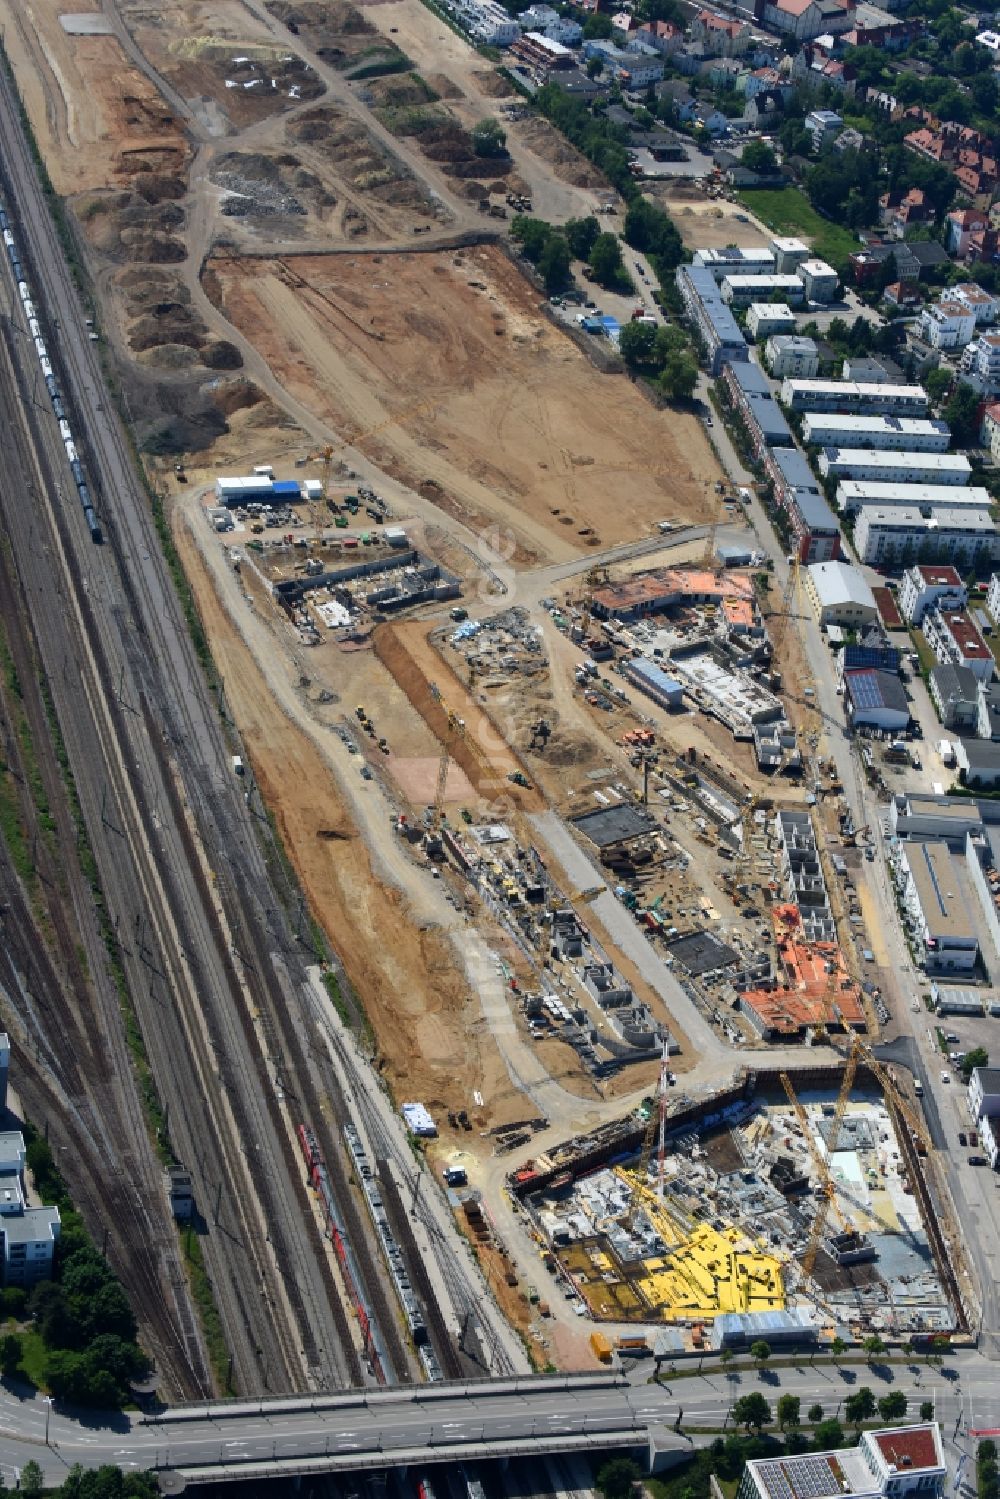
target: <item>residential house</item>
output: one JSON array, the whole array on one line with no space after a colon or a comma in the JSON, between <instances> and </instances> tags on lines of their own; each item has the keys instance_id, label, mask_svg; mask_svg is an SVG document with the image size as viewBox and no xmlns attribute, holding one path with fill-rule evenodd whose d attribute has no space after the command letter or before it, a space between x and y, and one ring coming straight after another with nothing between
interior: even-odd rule
<instances>
[{"instance_id":1,"label":"residential house","mask_svg":"<svg viewBox=\"0 0 1000 1499\"><path fill-rule=\"evenodd\" d=\"M994 673L994 659L991 651L966 610L953 610L931 609L925 616L922 628L926 640L940 662L966 666L979 680L990 681Z\"/></svg>"},{"instance_id":2,"label":"residential house","mask_svg":"<svg viewBox=\"0 0 1000 1499\"><path fill-rule=\"evenodd\" d=\"M731 58L742 57L750 51L754 35L749 24L719 15L706 8L698 12L690 23L689 32L691 40L699 44L709 56Z\"/></svg>"},{"instance_id":3,"label":"residential house","mask_svg":"<svg viewBox=\"0 0 1000 1499\"><path fill-rule=\"evenodd\" d=\"M900 613L908 623L918 627L926 614L931 608L955 612L965 609L968 602L967 590L958 571L950 565L931 565L917 564L904 571L897 596Z\"/></svg>"},{"instance_id":4,"label":"residential house","mask_svg":"<svg viewBox=\"0 0 1000 1499\"><path fill-rule=\"evenodd\" d=\"M989 449L994 464L1000 464L1000 404L991 404L985 410L980 431L980 441L983 446ZM1000 592L996 601L1000 606ZM1000 585L1000 578L997 578L998 585Z\"/></svg>"},{"instance_id":5,"label":"residential house","mask_svg":"<svg viewBox=\"0 0 1000 1499\"><path fill-rule=\"evenodd\" d=\"M987 333L980 335L967 345L961 357L960 372L963 380L972 385L986 397L1000 396L1000 333Z\"/></svg>"},{"instance_id":6,"label":"residential house","mask_svg":"<svg viewBox=\"0 0 1000 1499\"><path fill-rule=\"evenodd\" d=\"M746 124L757 130L771 125L783 115L786 90L782 89L778 90L764 89L749 99L744 111L743 118ZM756 185L764 185L764 181L759 174L754 174L757 178ZM748 168L741 168L742 173L748 173ZM779 172L778 176L783 183L784 179Z\"/></svg>"},{"instance_id":7,"label":"residential house","mask_svg":"<svg viewBox=\"0 0 1000 1499\"><path fill-rule=\"evenodd\" d=\"M807 42L792 60L791 77L797 83L815 87L825 83L849 96L855 93L856 71L851 65L836 57L818 42Z\"/></svg>"},{"instance_id":8,"label":"residential house","mask_svg":"<svg viewBox=\"0 0 1000 1499\"><path fill-rule=\"evenodd\" d=\"M940 131L925 126L904 136L903 144L912 151L926 159L941 163L947 159L949 154L946 142Z\"/></svg>"},{"instance_id":9,"label":"residential house","mask_svg":"<svg viewBox=\"0 0 1000 1499\"><path fill-rule=\"evenodd\" d=\"M975 282L955 284L949 291L949 298L965 306L972 312L977 326L995 323L1000 312L1000 299L986 291Z\"/></svg>"},{"instance_id":10,"label":"residential house","mask_svg":"<svg viewBox=\"0 0 1000 1499\"><path fill-rule=\"evenodd\" d=\"M805 131L810 135L813 149L817 154L832 147L834 140L844 125L843 118L833 110L817 109L806 115L804 125Z\"/></svg>"},{"instance_id":11,"label":"residential house","mask_svg":"<svg viewBox=\"0 0 1000 1499\"><path fill-rule=\"evenodd\" d=\"M662 56L669 57L679 49L684 39L683 28L669 21L658 21L641 25L635 35Z\"/></svg>"},{"instance_id":12,"label":"residential house","mask_svg":"<svg viewBox=\"0 0 1000 1499\"><path fill-rule=\"evenodd\" d=\"M892 308L905 312L911 312L919 308L924 300L917 284L911 281L896 281L887 286L882 295L882 301L887 307Z\"/></svg>"},{"instance_id":13,"label":"residential house","mask_svg":"<svg viewBox=\"0 0 1000 1499\"><path fill-rule=\"evenodd\" d=\"M979 738L987 739L995 743L1000 741L1000 683L994 682L979 682L978 687L975 732Z\"/></svg>"},{"instance_id":14,"label":"residential house","mask_svg":"<svg viewBox=\"0 0 1000 1499\"><path fill-rule=\"evenodd\" d=\"M928 677L929 693L944 727L950 730L963 731L974 731L977 725L980 682L971 670L963 666L944 663L933 668Z\"/></svg>"},{"instance_id":15,"label":"residential house","mask_svg":"<svg viewBox=\"0 0 1000 1499\"><path fill-rule=\"evenodd\" d=\"M755 0L754 15L766 26L801 41L811 40L825 33L838 34L848 31L853 24L853 4L848 0Z\"/></svg>"},{"instance_id":16,"label":"residential house","mask_svg":"<svg viewBox=\"0 0 1000 1499\"><path fill-rule=\"evenodd\" d=\"M937 240L913 240L906 243L907 250L918 266L918 277L923 278L936 271L949 267L951 263L947 252ZM901 275L903 274L902 265L899 265Z\"/></svg>"},{"instance_id":17,"label":"residential house","mask_svg":"<svg viewBox=\"0 0 1000 1499\"><path fill-rule=\"evenodd\" d=\"M976 322L975 314L958 300L941 300L924 308L918 321L919 335L932 347L940 351L964 348L974 337Z\"/></svg>"},{"instance_id":18,"label":"residential house","mask_svg":"<svg viewBox=\"0 0 1000 1499\"><path fill-rule=\"evenodd\" d=\"M927 222L933 218L933 212L922 189L912 187L904 194L893 192L883 194L880 199L880 221L890 238L901 240L905 239L908 231L915 226Z\"/></svg>"},{"instance_id":19,"label":"residential house","mask_svg":"<svg viewBox=\"0 0 1000 1499\"><path fill-rule=\"evenodd\" d=\"M701 67L701 74L706 76L713 89L736 92L737 82L744 70L740 60L728 57L709 58Z\"/></svg>"},{"instance_id":20,"label":"residential house","mask_svg":"<svg viewBox=\"0 0 1000 1499\"><path fill-rule=\"evenodd\" d=\"M980 210L972 208L955 209L947 214L945 225L945 248L958 259L967 259L972 235L988 230L988 219Z\"/></svg>"},{"instance_id":21,"label":"residential house","mask_svg":"<svg viewBox=\"0 0 1000 1499\"><path fill-rule=\"evenodd\" d=\"M833 143L833 149L839 153L844 153L848 151L854 151L859 152L865 148L866 144L865 138L855 127L847 127L837 136Z\"/></svg>"},{"instance_id":22,"label":"residential house","mask_svg":"<svg viewBox=\"0 0 1000 1499\"><path fill-rule=\"evenodd\" d=\"M772 376L779 378L791 377L812 378L818 373L819 359L816 344L811 338L797 335L774 334L768 338L765 347L765 359Z\"/></svg>"},{"instance_id":23,"label":"residential house","mask_svg":"<svg viewBox=\"0 0 1000 1499\"><path fill-rule=\"evenodd\" d=\"M882 275L885 263L891 257L894 263L895 279L914 282L919 280L921 269L919 262L913 253L913 247L905 242L871 243L850 256L851 273L855 283L860 289L876 283Z\"/></svg>"}]
</instances>

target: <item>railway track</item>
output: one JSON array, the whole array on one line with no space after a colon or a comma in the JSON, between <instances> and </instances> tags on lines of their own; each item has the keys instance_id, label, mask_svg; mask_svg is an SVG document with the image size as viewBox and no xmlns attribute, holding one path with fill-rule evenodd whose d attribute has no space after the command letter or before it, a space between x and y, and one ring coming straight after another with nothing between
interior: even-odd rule
<instances>
[{"instance_id":1,"label":"railway track","mask_svg":"<svg viewBox=\"0 0 1000 1499\"><path fill-rule=\"evenodd\" d=\"M61 336L49 340L110 542L98 552L62 492L45 415L27 408L36 452L50 451L52 469L31 512L12 515L11 544L33 608L40 653L49 677L108 902L118 922L120 956L156 1073L172 1105L171 1132L197 1180L202 1211L215 1204L203 1243L242 1389L341 1382L353 1373L324 1257L315 1241L300 1173L291 1176L277 1105L256 1047L250 1048L245 1013L254 1003L287 1009L295 996L278 985L268 954L259 949L260 977L236 968L221 913L204 889L207 846L216 862L244 868L266 887L266 872L235 793L226 783L226 751L160 558L145 498L134 481L124 436L102 399L102 387L62 263L51 253L46 216L6 80L1 80L0 115L5 142L4 184L40 305ZM68 638L73 640L73 683L58 678ZM213 814L218 810L231 816L233 832L227 845ZM180 783L190 790L189 802L178 807Z\"/></svg>"}]
</instances>

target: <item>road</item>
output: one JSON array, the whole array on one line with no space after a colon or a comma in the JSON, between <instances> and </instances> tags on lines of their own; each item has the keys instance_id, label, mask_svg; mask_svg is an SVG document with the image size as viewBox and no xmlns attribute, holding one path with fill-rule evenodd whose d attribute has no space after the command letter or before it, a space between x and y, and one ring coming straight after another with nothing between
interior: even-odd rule
<instances>
[{"instance_id":1,"label":"road","mask_svg":"<svg viewBox=\"0 0 1000 1499\"><path fill-rule=\"evenodd\" d=\"M5 1388L0 1396L0 1431L7 1461L19 1466L33 1457L51 1483L76 1462L90 1468L109 1461L125 1468L158 1468L195 1481L207 1481L222 1466L233 1476L249 1476L283 1462L285 1472L450 1461L466 1456L495 1456L528 1451L567 1451L581 1443L598 1448L615 1439L646 1447L652 1434L658 1446L680 1450L707 1443L726 1423L734 1398L759 1389L772 1404L781 1393L799 1395L803 1411L818 1402L826 1415L837 1416L847 1395L865 1383L879 1395L891 1389L905 1393L914 1417L919 1403L929 1400L950 1441L958 1418L966 1431L996 1424L995 1370L972 1351L955 1353L940 1371L919 1365L818 1364L758 1371L741 1359L728 1370L678 1378L667 1371L661 1384L650 1383L651 1364L638 1362L628 1376L617 1370L582 1376L528 1376L482 1383L387 1391L352 1391L333 1396L180 1408L155 1416L132 1415L76 1421L40 1399L20 1400ZM672 1431L680 1413L683 1436ZM963 1449L961 1434L951 1456Z\"/></svg>"}]
</instances>

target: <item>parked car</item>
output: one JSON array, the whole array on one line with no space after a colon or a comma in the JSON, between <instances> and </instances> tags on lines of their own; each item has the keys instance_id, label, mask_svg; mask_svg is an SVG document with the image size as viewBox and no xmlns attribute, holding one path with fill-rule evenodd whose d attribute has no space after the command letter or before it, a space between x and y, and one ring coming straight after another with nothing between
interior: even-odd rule
<instances>
[{"instance_id":1,"label":"parked car","mask_svg":"<svg viewBox=\"0 0 1000 1499\"><path fill-rule=\"evenodd\" d=\"M970 1155L968 1158L968 1164L971 1166L982 1166L987 1164L986 1158L980 1155Z\"/></svg>"},{"instance_id":2,"label":"parked car","mask_svg":"<svg viewBox=\"0 0 1000 1499\"><path fill-rule=\"evenodd\" d=\"M960 1131L958 1137L960 1146L967 1146L967 1137L965 1131Z\"/></svg>"},{"instance_id":3,"label":"parked car","mask_svg":"<svg viewBox=\"0 0 1000 1499\"><path fill-rule=\"evenodd\" d=\"M941 1083L948 1084L951 1082L950 1075L945 1069L941 1069L940 1074Z\"/></svg>"}]
</instances>

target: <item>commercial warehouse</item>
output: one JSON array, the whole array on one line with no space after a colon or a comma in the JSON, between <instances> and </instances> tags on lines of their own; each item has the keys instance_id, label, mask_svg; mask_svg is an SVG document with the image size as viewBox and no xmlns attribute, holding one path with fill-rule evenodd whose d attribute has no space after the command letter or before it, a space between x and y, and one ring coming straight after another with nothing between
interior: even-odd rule
<instances>
[{"instance_id":1,"label":"commercial warehouse","mask_svg":"<svg viewBox=\"0 0 1000 1499\"><path fill-rule=\"evenodd\" d=\"M971 971L975 966L979 951L976 923L978 914L962 861L952 854L945 842L924 841L900 846L901 897L905 913L918 933L925 952L927 971L957 970Z\"/></svg>"},{"instance_id":2,"label":"commercial warehouse","mask_svg":"<svg viewBox=\"0 0 1000 1499\"><path fill-rule=\"evenodd\" d=\"M947 423L937 419L897 417L881 415L855 415L825 414L810 410L803 417L803 440L808 445L842 447L862 447L868 449L945 453L950 445L951 433Z\"/></svg>"}]
</instances>

